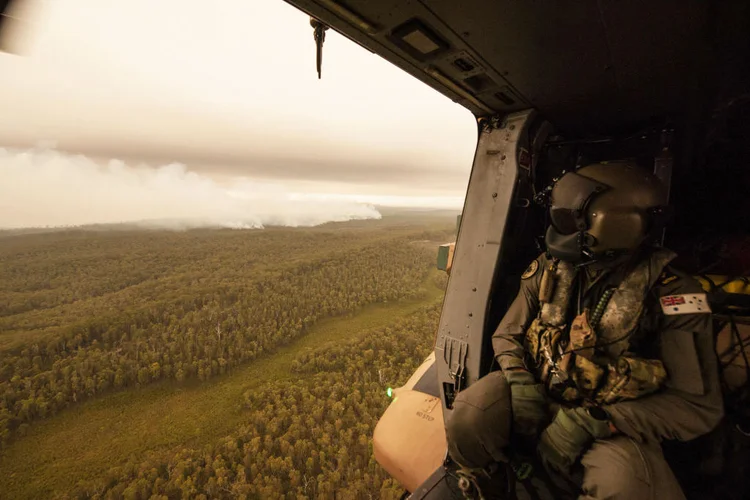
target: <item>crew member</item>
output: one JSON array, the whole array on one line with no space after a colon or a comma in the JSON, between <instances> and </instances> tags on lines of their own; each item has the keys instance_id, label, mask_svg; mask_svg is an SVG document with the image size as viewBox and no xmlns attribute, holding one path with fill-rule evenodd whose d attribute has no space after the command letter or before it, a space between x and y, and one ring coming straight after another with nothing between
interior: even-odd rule
<instances>
[{"instance_id":1,"label":"crew member","mask_svg":"<svg viewBox=\"0 0 750 500\"><path fill-rule=\"evenodd\" d=\"M534 260L523 274L518 294L492 337L496 360L509 387L513 418L511 449L533 448L557 485L582 498L655 499L677 499L685 497L660 448L662 439L689 441L712 430L724 416L708 301L698 282L669 265L676 254L657 245L667 213L665 189L653 175L629 163L593 164L562 176L553 186L549 202L551 224L545 236L547 252ZM449 453L465 470L487 469L488 455L475 450L494 450L509 440L505 435L487 437L486 429L470 434L468 427L493 427L491 412L482 412L492 379L486 376L465 390L462 399L475 409L468 419L459 412L447 422ZM491 460L505 459L498 451Z\"/></svg>"}]
</instances>

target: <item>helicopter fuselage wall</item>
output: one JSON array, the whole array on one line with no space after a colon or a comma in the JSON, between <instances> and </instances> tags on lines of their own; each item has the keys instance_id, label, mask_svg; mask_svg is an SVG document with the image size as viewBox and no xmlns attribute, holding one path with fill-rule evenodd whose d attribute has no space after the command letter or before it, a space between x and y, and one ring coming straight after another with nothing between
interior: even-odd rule
<instances>
[{"instance_id":1,"label":"helicopter fuselage wall","mask_svg":"<svg viewBox=\"0 0 750 500\"><path fill-rule=\"evenodd\" d=\"M499 121L485 123L480 135L454 252L454 256L439 325L435 348L438 382L445 410L449 412L455 394L478 379L482 374L484 351L490 348L485 341L485 332L488 315L489 300L505 234L514 230L508 216L512 210L521 169L529 170L529 127L536 113L530 110L509 115Z\"/></svg>"}]
</instances>

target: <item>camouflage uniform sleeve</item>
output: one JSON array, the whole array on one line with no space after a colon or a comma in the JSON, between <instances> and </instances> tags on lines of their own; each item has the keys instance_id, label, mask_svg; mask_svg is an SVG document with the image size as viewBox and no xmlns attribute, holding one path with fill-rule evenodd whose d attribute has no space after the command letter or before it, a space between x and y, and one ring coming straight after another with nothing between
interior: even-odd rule
<instances>
[{"instance_id":1,"label":"camouflage uniform sleeve","mask_svg":"<svg viewBox=\"0 0 750 500\"><path fill-rule=\"evenodd\" d=\"M539 305L538 300L539 288L544 267L547 263L546 258L542 255L528 266L521 279L519 292L501 321L492 337L492 341L495 357L502 370L525 367L524 358L523 337L531 321L536 317Z\"/></svg>"},{"instance_id":2,"label":"camouflage uniform sleeve","mask_svg":"<svg viewBox=\"0 0 750 500\"><path fill-rule=\"evenodd\" d=\"M711 315L707 313L663 314L660 298L688 294L704 294L699 284L691 277L680 274L668 274L654 289L654 311L658 338L657 351L669 376L663 391L636 400L617 403L607 407L615 426L623 433L639 441L659 442L664 439L687 441L709 432L718 424L723 415L723 403L712 329Z\"/></svg>"}]
</instances>

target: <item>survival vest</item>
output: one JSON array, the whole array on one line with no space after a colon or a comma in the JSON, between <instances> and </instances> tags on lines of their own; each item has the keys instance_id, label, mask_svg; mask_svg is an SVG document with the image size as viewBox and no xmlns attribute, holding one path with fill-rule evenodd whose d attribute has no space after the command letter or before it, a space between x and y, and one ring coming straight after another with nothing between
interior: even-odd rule
<instances>
[{"instance_id":1,"label":"survival vest","mask_svg":"<svg viewBox=\"0 0 750 500\"><path fill-rule=\"evenodd\" d=\"M545 267L539 290L540 311L527 330L525 338L527 350L537 368L537 374L553 396L564 401L573 402L588 401L595 404L610 404L618 401L637 398L658 390L666 380L667 374L661 361L637 357L629 351L631 336L636 332L643 314L646 296L666 266L676 255L667 249L655 249L648 257L641 260L624 278L618 286L606 289L593 311L586 309L571 321L568 317L569 304L573 294L576 272L572 264L555 259L549 261Z\"/></svg>"}]
</instances>

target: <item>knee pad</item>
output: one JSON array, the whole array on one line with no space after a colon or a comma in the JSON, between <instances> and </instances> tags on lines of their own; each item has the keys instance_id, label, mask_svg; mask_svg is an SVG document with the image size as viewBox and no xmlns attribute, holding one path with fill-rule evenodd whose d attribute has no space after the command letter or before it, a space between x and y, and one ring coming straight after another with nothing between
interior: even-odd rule
<instances>
[{"instance_id":1,"label":"knee pad","mask_svg":"<svg viewBox=\"0 0 750 500\"><path fill-rule=\"evenodd\" d=\"M497 371L490 373L459 393L455 398L452 412L446 423L446 433L449 454L453 460L464 467L472 469L485 469L490 463L508 461L503 449L508 445L512 420L510 389L502 372Z\"/></svg>"}]
</instances>

